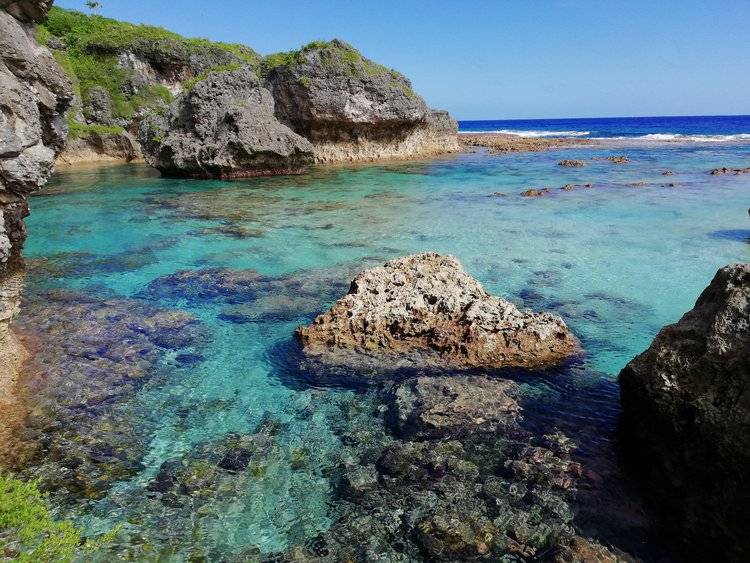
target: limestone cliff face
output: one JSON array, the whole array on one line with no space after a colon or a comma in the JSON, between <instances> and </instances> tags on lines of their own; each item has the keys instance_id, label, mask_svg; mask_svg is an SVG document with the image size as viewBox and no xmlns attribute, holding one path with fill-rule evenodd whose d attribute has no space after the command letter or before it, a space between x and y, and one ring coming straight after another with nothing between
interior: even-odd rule
<instances>
[{"instance_id":1,"label":"limestone cliff face","mask_svg":"<svg viewBox=\"0 0 750 563\"><path fill-rule=\"evenodd\" d=\"M313 143L317 162L362 161L395 158L406 158L457 151L457 124L447 113L430 110L421 97L416 94L407 78L364 57L353 47L340 40L309 44L269 70L266 81L276 100L276 117Z\"/></svg>"},{"instance_id":2,"label":"limestone cliff face","mask_svg":"<svg viewBox=\"0 0 750 563\"><path fill-rule=\"evenodd\" d=\"M141 126L140 139L148 162L166 175L205 178L211 177L230 178L301 172L312 162L312 147L309 142L276 120L273 113L274 105L270 92L261 86L253 68L246 67L236 71L212 73L188 92L180 96L167 114L150 116Z\"/></svg>"},{"instance_id":3,"label":"limestone cliff face","mask_svg":"<svg viewBox=\"0 0 750 563\"><path fill-rule=\"evenodd\" d=\"M64 115L72 99L71 84L47 49L40 47L34 40L34 24L44 17L51 1L14 1L0 0L0 411L4 414L0 420L0 440L4 429L12 427L6 417L17 411L12 389L25 352L10 328L10 322L16 314L20 298L21 276L17 271L21 265L23 245L27 236L23 220L28 214L26 197L45 184L52 172L55 156L63 147L67 134Z\"/></svg>"},{"instance_id":4,"label":"limestone cliff face","mask_svg":"<svg viewBox=\"0 0 750 563\"><path fill-rule=\"evenodd\" d=\"M22 220L27 213L25 197L45 184L52 172L55 156L63 148L67 134L65 115L73 96L70 82L53 58L48 50L39 46L34 40L34 21L44 16L50 2L5 2L0 11L0 276L19 265L25 234Z\"/></svg>"}]
</instances>

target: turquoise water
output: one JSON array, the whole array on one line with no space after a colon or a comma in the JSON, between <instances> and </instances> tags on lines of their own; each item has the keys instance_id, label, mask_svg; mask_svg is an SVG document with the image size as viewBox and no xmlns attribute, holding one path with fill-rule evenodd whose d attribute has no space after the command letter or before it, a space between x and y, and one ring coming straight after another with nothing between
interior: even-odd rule
<instances>
[{"instance_id":1,"label":"turquoise water","mask_svg":"<svg viewBox=\"0 0 750 563\"><path fill-rule=\"evenodd\" d=\"M354 426L372 426L368 394L344 388L328 389L300 379L294 365L293 329L326 309L344 291L354 272L397 256L425 250L454 254L491 292L536 309L548 309L560 313L584 343L586 358L553 377L531 378L524 387L537 406L528 408L526 419L558 424L578 433L582 457L594 464L614 464L613 444L618 411L615 377L627 361L646 348L660 327L681 317L722 264L750 260L750 176L708 176L711 167L748 165L750 145L712 145L628 147L629 165L589 160L585 168L559 168L557 160L621 154L624 149L584 148L501 156L479 152L426 162L319 170L307 175L228 182L162 179L144 165L58 172L44 193L32 199L26 255L32 264L47 263L47 274L29 276L27 308L44 305L44 290L59 288L186 311L198 318L211 336L194 361L176 365L169 352L152 368L158 375L120 400L144 450L136 470L114 482L100 499L60 499L62 515L74 517L92 534L122 523L123 530L114 551L136 558L161 551L178 561L199 553L216 559L253 550L266 555L313 538L330 525L336 499L327 473L350 455L343 437ZM234 433L251 433L271 419L279 427L260 467L220 483L204 504L169 506L149 498L144 491L164 463ZM199 297L179 285L159 292L158 280L179 271L207 268L252 269L263 276L263 288L249 299ZM522 189L551 186L547 197L521 198ZM593 187L561 192L560 185L593 183Z\"/></svg>"}]
</instances>

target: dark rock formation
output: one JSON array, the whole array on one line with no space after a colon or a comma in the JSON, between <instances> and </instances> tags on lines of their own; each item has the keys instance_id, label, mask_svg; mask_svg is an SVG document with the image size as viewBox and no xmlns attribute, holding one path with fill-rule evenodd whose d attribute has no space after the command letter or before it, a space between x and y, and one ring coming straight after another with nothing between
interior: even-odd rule
<instances>
[{"instance_id":1,"label":"dark rock formation","mask_svg":"<svg viewBox=\"0 0 750 563\"><path fill-rule=\"evenodd\" d=\"M518 385L510 381L476 376L443 376L439 377L420 377L409 380L396 387L390 394L390 409L394 425L400 435L419 438L452 437L466 436L475 433L493 433L512 426L519 416L521 409L515 398L518 394Z\"/></svg>"},{"instance_id":2,"label":"dark rock formation","mask_svg":"<svg viewBox=\"0 0 750 563\"><path fill-rule=\"evenodd\" d=\"M312 161L312 146L308 141L277 121L274 115L274 102L269 91L262 87L253 68L245 67L235 71L211 73L206 79L198 82L192 90L180 96L167 114L150 116L142 125L139 136L147 161L166 175L205 178L213 177L230 178L302 172Z\"/></svg>"},{"instance_id":3,"label":"dark rock formation","mask_svg":"<svg viewBox=\"0 0 750 563\"><path fill-rule=\"evenodd\" d=\"M558 165L564 167L581 167L585 166L585 162L581 160L567 159L565 159L558 162Z\"/></svg>"},{"instance_id":4,"label":"dark rock formation","mask_svg":"<svg viewBox=\"0 0 750 563\"><path fill-rule=\"evenodd\" d=\"M457 151L458 147L456 138L457 124L447 113L430 110L422 99L413 91L409 80L399 73L381 66L364 57L354 48L340 40L313 43L294 53L286 54L284 60L270 69L266 80L276 102L276 116L314 144L316 160L321 162L365 160L406 157Z\"/></svg>"},{"instance_id":5,"label":"dark rock formation","mask_svg":"<svg viewBox=\"0 0 750 563\"><path fill-rule=\"evenodd\" d=\"M0 10L0 276L20 263L21 251L25 236L22 220L27 213L25 201L26 196L44 185L51 174L55 156L63 147L67 134L64 115L72 99L71 84L48 51L35 43L33 22L44 16L51 2L29 1L5 2L0 5L5 10Z\"/></svg>"},{"instance_id":6,"label":"dark rock formation","mask_svg":"<svg viewBox=\"0 0 750 563\"><path fill-rule=\"evenodd\" d=\"M620 375L621 389L627 436L633 440L633 461L641 465L653 490L655 502L668 513L665 520L681 532L691 551L712 559L746 561L750 556L750 539L746 525L750 520L750 358L750 264L736 264L721 269L690 311L677 323L663 328L648 349L629 363Z\"/></svg>"},{"instance_id":7,"label":"dark rock formation","mask_svg":"<svg viewBox=\"0 0 750 563\"><path fill-rule=\"evenodd\" d=\"M373 356L385 363L418 358L418 362L457 367L498 367L517 366L532 368L558 363L578 351L578 342L560 318L547 313L536 314L529 311L519 311L512 303L492 296L473 278L466 273L455 257L426 253L397 259L358 274L352 282L349 293L307 327L300 327L297 332L308 354L334 364L356 361L356 355Z\"/></svg>"},{"instance_id":8,"label":"dark rock formation","mask_svg":"<svg viewBox=\"0 0 750 563\"><path fill-rule=\"evenodd\" d=\"M711 175L727 175L725 174L738 175L746 174L750 173L750 167L744 168L731 168L724 167L720 168L712 169L710 172Z\"/></svg>"}]
</instances>

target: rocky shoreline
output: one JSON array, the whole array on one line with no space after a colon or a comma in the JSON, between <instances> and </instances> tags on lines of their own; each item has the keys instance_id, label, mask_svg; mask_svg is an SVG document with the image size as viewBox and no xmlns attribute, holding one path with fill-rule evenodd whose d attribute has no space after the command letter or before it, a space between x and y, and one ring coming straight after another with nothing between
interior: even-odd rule
<instances>
[{"instance_id":1,"label":"rocky shoreline","mask_svg":"<svg viewBox=\"0 0 750 563\"><path fill-rule=\"evenodd\" d=\"M531 138L515 135L496 133L459 133L458 140L461 145L467 149L476 148L487 148L491 153L500 154L515 152L535 152L580 146L595 146L597 141L573 137L561 138L548 137L542 138Z\"/></svg>"}]
</instances>

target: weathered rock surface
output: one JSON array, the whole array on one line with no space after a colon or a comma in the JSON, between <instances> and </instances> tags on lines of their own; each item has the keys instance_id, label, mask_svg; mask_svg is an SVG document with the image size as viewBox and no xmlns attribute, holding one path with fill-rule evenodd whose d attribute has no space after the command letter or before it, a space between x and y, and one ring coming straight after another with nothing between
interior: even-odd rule
<instances>
[{"instance_id":1,"label":"weathered rock surface","mask_svg":"<svg viewBox=\"0 0 750 563\"><path fill-rule=\"evenodd\" d=\"M211 177L230 178L302 172L312 161L312 146L308 141L277 121L274 115L274 103L270 92L261 86L253 67L245 67L237 71L211 73L208 78L197 83L193 90L180 96L165 116L152 115L142 124L139 135L147 162L166 175L205 178Z\"/></svg>"},{"instance_id":2,"label":"weathered rock surface","mask_svg":"<svg viewBox=\"0 0 750 563\"><path fill-rule=\"evenodd\" d=\"M410 157L458 151L457 124L447 113L430 110L422 98L415 94L408 79L399 73L381 66L365 58L355 49L342 40L310 44L294 55L294 60L271 67L266 80L276 102L276 114L280 120L311 141L315 147L316 161L323 162L367 160Z\"/></svg>"},{"instance_id":3,"label":"weathered rock surface","mask_svg":"<svg viewBox=\"0 0 750 563\"><path fill-rule=\"evenodd\" d=\"M351 285L349 293L307 327L300 327L297 331L307 354L334 364L356 361L356 355L374 356L385 362L388 358L396 360L410 359L452 367L518 367L535 368L558 363L578 351L578 342L560 318L550 314L520 311L512 303L490 295L477 281L466 273L455 257L426 253L397 259L357 275Z\"/></svg>"},{"instance_id":4,"label":"weathered rock surface","mask_svg":"<svg viewBox=\"0 0 750 563\"><path fill-rule=\"evenodd\" d=\"M52 171L55 156L63 147L67 133L64 114L72 98L71 84L48 50L37 45L34 38L33 22L44 16L51 2L18 2L0 3L0 48L0 275L18 265L25 236L22 220L27 213L25 197L45 184Z\"/></svg>"},{"instance_id":5,"label":"weathered rock surface","mask_svg":"<svg viewBox=\"0 0 750 563\"><path fill-rule=\"evenodd\" d=\"M721 269L690 311L677 323L663 328L648 349L629 363L619 376L627 433L634 441L633 459L642 465L653 491L656 503L668 512L666 520L680 529L692 552L710 554L711 558L745 561L750 557L750 539L747 533L747 523L750 519L750 357L750 264L734 264Z\"/></svg>"},{"instance_id":6,"label":"weathered rock surface","mask_svg":"<svg viewBox=\"0 0 750 563\"><path fill-rule=\"evenodd\" d=\"M519 393L518 386L513 381L476 376L443 376L439 377L417 377L400 384L390 394L390 409L393 424L400 435L419 438L458 437L478 433L493 433L511 426L519 417L521 408L516 399Z\"/></svg>"}]
</instances>

